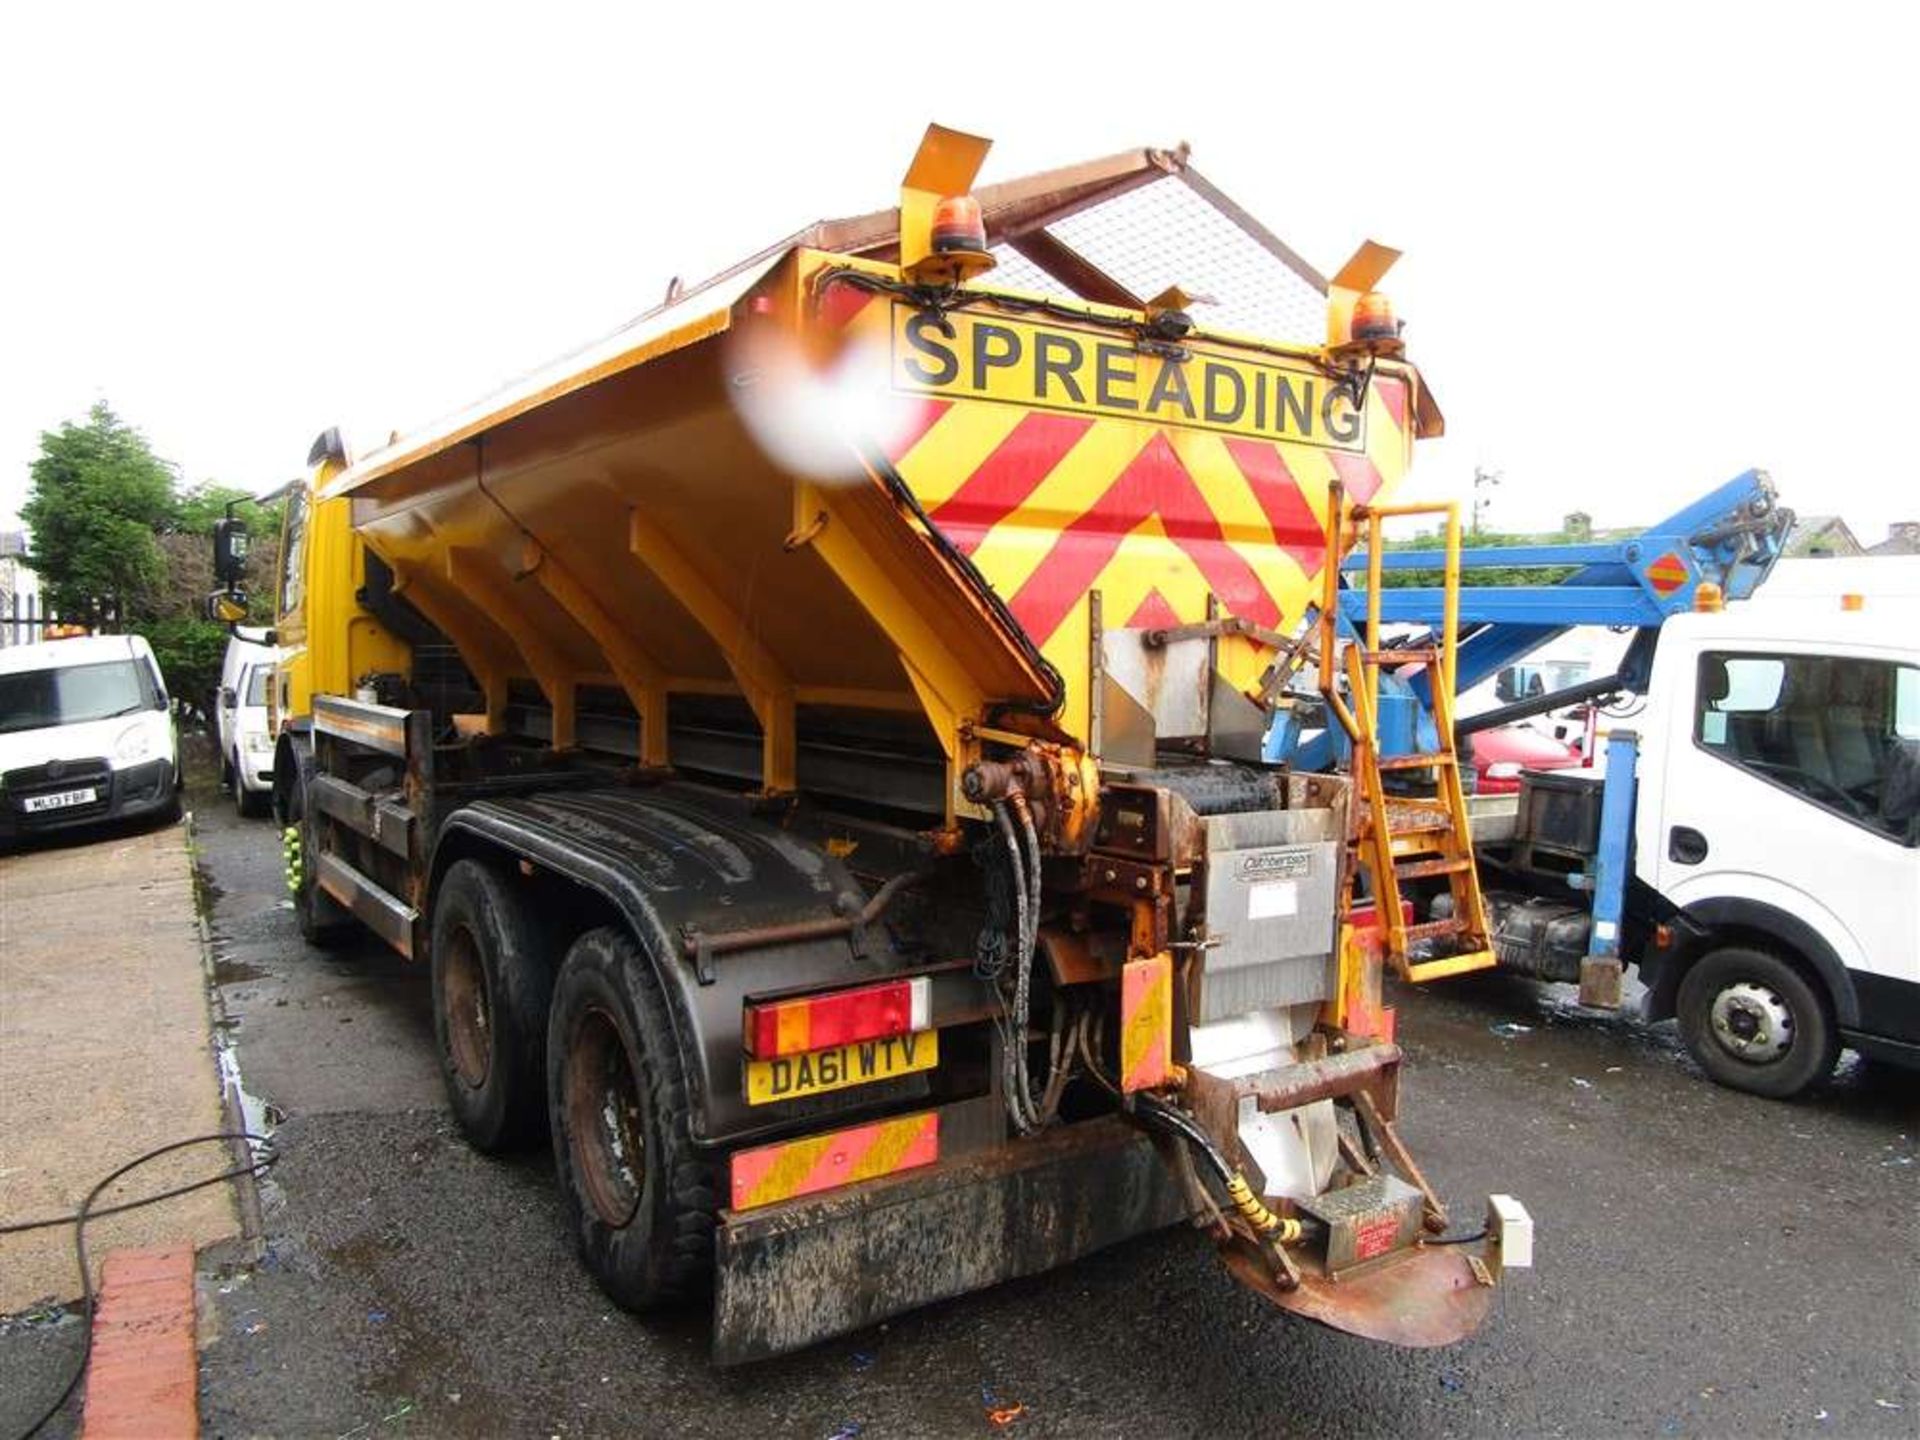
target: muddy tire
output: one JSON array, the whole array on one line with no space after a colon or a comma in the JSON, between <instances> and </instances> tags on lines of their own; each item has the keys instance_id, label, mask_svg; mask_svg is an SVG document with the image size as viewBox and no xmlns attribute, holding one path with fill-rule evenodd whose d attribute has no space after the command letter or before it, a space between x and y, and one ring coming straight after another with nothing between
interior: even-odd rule
<instances>
[{"instance_id":1,"label":"muddy tire","mask_svg":"<svg viewBox=\"0 0 1920 1440\"><path fill-rule=\"evenodd\" d=\"M715 1203L713 1168L697 1154L690 1140L688 1092L660 985L651 962L626 931L605 927L583 934L570 948L555 987L547 1043L548 1106L559 1185L581 1259L608 1297L629 1310L645 1310L680 1300L705 1289L712 1263Z\"/></svg>"},{"instance_id":2,"label":"muddy tire","mask_svg":"<svg viewBox=\"0 0 1920 1440\"><path fill-rule=\"evenodd\" d=\"M1838 1032L1824 997L1800 971L1776 954L1746 947L1728 947L1708 953L1688 971L1679 989L1677 1011L1679 1029L1690 1053L1712 1079L1728 1087L1775 1099L1794 1097L1831 1073L1838 1055Z\"/></svg>"},{"instance_id":3,"label":"muddy tire","mask_svg":"<svg viewBox=\"0 0 1920 1440\"><path fill-rule=\"evenodd\" d=\"M315 767L311 754L296 747L293 751L295 767L288 803L288 827L297 833L300 847L299 877L291 896L302 937L310 944L322 948L335 948L349 941L354 929L351 915L315 883L315 868L319 851L319 824L308 803L308 789L314 779Z\"/></svg>"},{"instance_id":4,"label":"muddy tire","mask_svg":"<svg viewBox=\"0 0 1920 1440\"><path fill-rule=\"evenodd\" d=\"M434 909L432 935L432 994L437 1046L450 1109L469 1143L486 1154L506 1151L538 1140L545 1122L545 1050L548 1005L552 993L554 956L529 906L500 870L475 860L460 860L450 866L441 882Z\"/></svg>"}]
</instances>

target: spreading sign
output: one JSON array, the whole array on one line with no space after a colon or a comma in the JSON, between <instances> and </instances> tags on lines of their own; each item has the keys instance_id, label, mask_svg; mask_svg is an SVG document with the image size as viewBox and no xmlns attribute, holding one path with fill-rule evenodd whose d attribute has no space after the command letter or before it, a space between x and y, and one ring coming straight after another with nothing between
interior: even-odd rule
<instances>
[{"instance_id":1,"label":"spreading sign","mask_svg":"<svg viewBox=\"0 0 1920 1440\"><path fill-rule=\"evenodd\" d=\"M1049 323L1045 327L1006 317L986 318L959 310L944 315L895 304L892 317L891 374L896 391L1009 403L1029 408L1114 416L1348 451L1365 450L1365 419L1348 389L1308 362L1254 361L1203 344L1185 343L1182 359L1143 351L1126 336L1111 331Z\"/></svg>"}]
</instances>

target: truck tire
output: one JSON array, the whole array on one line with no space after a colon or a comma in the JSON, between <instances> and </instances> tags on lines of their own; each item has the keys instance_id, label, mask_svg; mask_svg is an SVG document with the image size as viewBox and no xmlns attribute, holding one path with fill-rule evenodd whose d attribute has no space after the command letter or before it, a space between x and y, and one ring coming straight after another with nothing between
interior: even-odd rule
<instances>
[{"instance_id":1,"label":"truck tire","mask_svg":"<svg viewBox=\"0 0 1920 1440\"><path fill-rule=\"evenodd\" d=\"M1730 946L1709 952L1688 971L1679 988L1677 1012L1680 1031L1690 1053L1712 1079L1728 1087L1775 1099L1792 1098L1831 1073L1838 1055L1838 1033L1824 996L1797 968L1773 953L1744 946Z\"/></svg>"},{"instance_id":2,"label":"truck tire","mask_svg":"<svg viewBox=\"0 0 1920 1440\"><path fill-rule=\"evenodd\" d=\"M468 858L451 864L440 884L433 912L431 978L436 1041L450 1108L467 1140L482 1153L497 1153L537 1140L545 1120L545 1056L547 1013L553 983L553 960L538 922L498 869Z\"/></svg>"},{"instance_id":3,"label":"truck tire","mask_svg":"<svg viewBox=\"0 0 1920 1440\"><path fill-rule=\"evenodd\" d=\"M307 804L308 790L316 769L310 752L294 747L295 770L288 796L288 828L299 841L299 862L297 879L292 888L293 904L301 934L309 944L322 948L334 948L346 943L354 930L350 914L317 885L314 874L318 853L318 825Z\"/></svg>"},{"instance_id":4,"label":"truck tire","mask_svg":"<svg viewBox=\"0 0 1920 1440\"><path fill-rule=\"evenodd\" d=\"M650 961L630 935L615 927L582 934L569 951L556 982L547 1043L548 1106L559 1185L581 1259L608 1296L625 1308L642 1311L684 1298L704 1287L712 1262L715 1203L712 1169L690 1143L687 1089L659 982Z\"/></svg>"}]
</instances>

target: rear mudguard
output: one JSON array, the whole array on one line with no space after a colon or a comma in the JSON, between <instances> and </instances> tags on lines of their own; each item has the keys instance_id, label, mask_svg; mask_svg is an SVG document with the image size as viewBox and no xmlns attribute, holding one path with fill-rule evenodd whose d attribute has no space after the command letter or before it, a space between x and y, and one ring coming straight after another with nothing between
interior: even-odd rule
<instances>
[{"instance_id":1,"label":"rear mudguard","mask_svg":"<svg viewBox=\"0 0 1920 1440\"><path fill-rule=\"evenodd\" d=\"M714 1358L723 1366L761 1360L867 1327L911 1309L1070 1263L1103 1247L1182 1222L1188 1210L1181 1186L1149 1137L1115 1116L1055 1128L920 1169L748 1211L723 1211L717 1232ZM1219 1252L1232 1276L1276 1306L1334 1329L1405 1347L1445 1346L1470 1336L1491 1310L1497 1266L1476 1268L1465 1247L1424 1243L1333 1281L1302 1260L1302 1282L1291 1292L1278 1288L1264 1260L1238 1240Z\"/></svg>"}]
</instances>

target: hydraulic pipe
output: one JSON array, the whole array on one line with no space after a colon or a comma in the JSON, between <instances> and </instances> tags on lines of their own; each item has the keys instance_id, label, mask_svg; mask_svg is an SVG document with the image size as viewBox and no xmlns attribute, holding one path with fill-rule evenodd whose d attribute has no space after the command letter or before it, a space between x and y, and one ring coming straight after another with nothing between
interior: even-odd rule
<instances>
[{"instance_id":1,"label":"hydraulic pipe","mask_svg":"<svg viewBox=\"0 0 1920 1440\"><path fill-rule=\"evenodd\" d=\"M1544 695L1532 697L1458 721L1454 726L1455 739L1573 704L1598 699L1633 688L1630 679L1620 672Z\"/></svg>"},{"instance_id":2,"label":"hydraulic pipe","mask_svg":"<svg viewBox=\"0 0 1920 1440\"><path fill-rule=\"evenodd\" d=\"M732 931L717 935L688 938L684 944L685 953L691 958L702 951L715 956L751 949L837 937L877 921L900 892L928 878L932 871L923 868L899 874L884 883L855 915L782 923Z\"/></svg>"}]
</instances>

